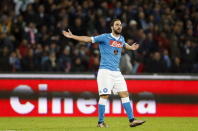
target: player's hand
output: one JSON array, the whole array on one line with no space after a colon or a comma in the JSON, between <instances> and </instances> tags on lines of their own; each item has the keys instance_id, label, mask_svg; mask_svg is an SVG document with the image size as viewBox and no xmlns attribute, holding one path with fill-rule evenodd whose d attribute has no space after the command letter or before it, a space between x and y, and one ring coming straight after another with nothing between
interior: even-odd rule
<instances>
[{"instance_id":1,"label":"player's hand","mask_svg":"<svg viewBox=\"0 0 198 131\"><path fill-rule=\"evenodd\" d=\"M137 50L139 48L139 44L135 43L134 42L131 46L132 51L133 50Z\"/></svg>"},{"instance_id":2,"label":"player's hand","mask_svg":"<svg viewBox=\"0 0 198 131\"><path fill-rule=\"evenodd\" d=\"M68 32L63 30L62 32L64 36L68 38L72 38L73 35L71 31L68 29Z\"/></svg>"}]
</instances>

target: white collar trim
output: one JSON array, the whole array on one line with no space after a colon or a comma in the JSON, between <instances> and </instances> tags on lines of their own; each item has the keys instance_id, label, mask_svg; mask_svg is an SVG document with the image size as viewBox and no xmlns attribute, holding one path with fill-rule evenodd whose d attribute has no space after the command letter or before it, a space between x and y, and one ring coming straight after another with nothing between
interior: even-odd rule
<instances>
[{"instance_id":1,"label":"white collar trim","mask_svg":"<svg viewBox=\"0 0 198 131\"><path fill-rule=\"evenodd\" d=\"M117 40L121 37L119 36L117 37L113 36L112 32L111 35L110 33L111 37L115 38Z\"/></svg>"}]
</instances>

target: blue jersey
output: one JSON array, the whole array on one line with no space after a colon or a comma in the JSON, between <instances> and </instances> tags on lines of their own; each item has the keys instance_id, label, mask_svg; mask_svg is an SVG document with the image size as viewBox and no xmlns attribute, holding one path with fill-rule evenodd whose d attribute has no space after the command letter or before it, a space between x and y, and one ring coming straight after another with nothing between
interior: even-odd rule
<instances>
[{"instance_id":1,"label":"blue jersey","mask_svg":"<svg viewBox=\"0 0 198 131\"><path fill-rule=\"evenodd\" d=\"M92 43L99 43L99 48L101 56L100 65L99 69L108 69L112 71L120 71L119 66L121 55L122 49L125 45L125 41L123 36L118 37L120 38L116 38L110 33L106 34L103 34L98 36L92 37Z\"/></svg>"}]
</instances>

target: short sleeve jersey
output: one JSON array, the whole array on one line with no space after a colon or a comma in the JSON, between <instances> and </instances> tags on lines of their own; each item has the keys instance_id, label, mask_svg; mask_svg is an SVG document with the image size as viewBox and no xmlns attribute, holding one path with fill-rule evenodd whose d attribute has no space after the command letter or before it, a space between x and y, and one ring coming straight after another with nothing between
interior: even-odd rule
<instances>
[{"instance_id":1,"label":"short sleeve jersey","mask_svg":"<svg viewBox=\"0 0 198 131\"><path fill-rule=\"evenodd\" d=\"M99 48L101 56L100 65L99 69L108 69L112 71L120 71L119 66L121 55L122 49L125 45L126 41L125 43L124 37L120 35L120 37L116 39L117 38L113 37L111 33L107 33L109 34L103 34L96 36L92 37L92 43L99 43Z\"/></svg>"}]
</instances>

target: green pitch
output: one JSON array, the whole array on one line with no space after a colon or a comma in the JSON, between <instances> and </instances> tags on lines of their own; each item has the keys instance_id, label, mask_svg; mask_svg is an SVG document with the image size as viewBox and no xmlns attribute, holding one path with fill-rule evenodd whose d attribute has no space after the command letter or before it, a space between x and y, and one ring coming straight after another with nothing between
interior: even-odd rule
<instances>
[{"instance_id":1,"label":"green pitch","mask_svg":"<svg viewBox=\"0 0 198 131\"><path fill-rule=\"evenodd\" d=\"M183 117L179 118L175 117L164 117L160 118L156 117L142 117L137 119L147 120L146 121L146 123L140 126L132 128L129 127L128 124L127 118L123 117L107 117L106 119L106 123L108 123L110 127L105 129L106 128L98 128L96 127L97 119L96 117L46 117L28 117L30 118L24 117L14 117L6 118L8 117L4 117L0 118L0 131L108 131L161 131L198 131L198 118Z\"/></svg>"}]
</instances>

